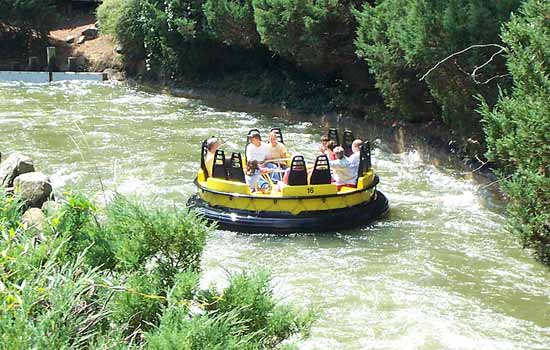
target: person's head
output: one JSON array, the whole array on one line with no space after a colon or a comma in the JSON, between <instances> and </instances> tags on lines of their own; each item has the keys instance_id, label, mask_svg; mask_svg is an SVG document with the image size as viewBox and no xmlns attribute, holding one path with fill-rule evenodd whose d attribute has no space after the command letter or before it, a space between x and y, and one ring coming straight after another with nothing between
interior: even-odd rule
<instances>
[{"instance_id":1,"label":"person's head","mask_svg":"<svg viewBox=\"0 0 550 350\"><path fill-rule=\"evenodd\" d=\"M344 156L345 152L343 148L339 146L334 148L334 152L336 156L337 159L342 159Z\"/></svg>"},{"instance_id":2,"label":"person's head","mask_svg":"<svg viewBox=\"0 0 550 350\"><path fill-rule=\"evenodd\" d=\"M331 151L329 152L334 152L334 150L337 146L336 142L333 140L331 140L327 142L326 146L327 150Z\"/></svg>"},{"instance_id":3,"label":"person's head","mask_svg":"<svg viewBox=\"0 0 550 350\"><path fill-rule=\"evenodd\" d=\"M215 139L214 137L208 139L206 144L207 146L208 151L212 153L215 153L219 147L219 142L216 137Z\"/></svg>"},{"instance_id":4,"label":"person's head","mask_svg":"<svg viewBox=\"0 0 550 350\"><path fill-rule=\"evenodd\" d=\"M256 146L260 146L261 144L261 136L259 132L253 132L250 136L250 142Z\"/></svg>"},{"instance_id":5,"label":"person's head","mask_svg":"<svg viewBox=\"0 0 550 350\"><path fill-rule=\"evenodd\" d=\"M278 139L277 134L273 131L272 130L269 134L269 140L272 146L276 146L278 143Z\"/></svg>"},{"instance_id":6,"label":"person's head","mask_svg":"<svg viewBox=\"0 0 550 350\"><path fill-rule=\"evenodd\" d=\"M331 139L327 136L329 135L323 135L321 138L321 143L323 146L327 146L326 145L330 140Z\"/></svg>"},{"instance_id":7,"label":"person's head","mask_svg":"<svg viewBox=\"0 0 550 350\"><path fill-rule=\"evenodd\" d=\"M257 160L251 160L247 161L246 171L246 175L251 176L253 176L256 170L259 169L258 163Z\"/></svg>"},{"instance_id":8,"label":"person's head","mask_svg":"<svg viewBox=\"0 0 550 350\"><path fill-rule=\"evenodd\" d=\"M352 144L352 151L355 153L360 151L360 148L363 143L364 142L360 139L355 139Z\"/></svg>"}]
</instances>

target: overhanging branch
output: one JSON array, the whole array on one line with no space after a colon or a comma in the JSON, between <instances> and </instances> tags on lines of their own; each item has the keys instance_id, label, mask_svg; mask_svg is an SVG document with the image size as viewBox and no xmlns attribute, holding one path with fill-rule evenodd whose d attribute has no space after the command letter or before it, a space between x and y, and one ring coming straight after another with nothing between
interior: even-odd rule
<instances>
[{"instance_id":1,"label":"overhanging branch","mask_svg":"<svg viewBox=\"0 0 550 350\"><path fill-rule=\"evenodd\" d=\"M475 44L477 45L472 45L464 49L454 53L448 56L439 62L434 66L427 71L420 79L420 81L424 80L427 76L441 65L446 62L450 59L466 52L473 49L490 47L499 49L494 53L491 56L488 60L479 66L476 66L472 72L468 74L477 84L486 84L495 79L498 78L507 76L508 74L497 75L488 79L484 81L477 81L477 75L479 70L485 67L492 62L499 55L503 53L507 49L503 46L498 44Z\"/></svg>"}]
</instances>

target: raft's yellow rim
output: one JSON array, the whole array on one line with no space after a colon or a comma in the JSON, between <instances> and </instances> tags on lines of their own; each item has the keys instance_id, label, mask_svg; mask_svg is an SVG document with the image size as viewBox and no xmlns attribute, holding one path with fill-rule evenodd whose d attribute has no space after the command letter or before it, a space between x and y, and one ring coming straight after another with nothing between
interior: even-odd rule
<instances>
[{"instance_id":1,"label":"raft's yellow rim","mask_svg":"<svg viewBox=\"0 0 550 350\"><path fill-rule=\"evenodd\" d=\"M294 215L309 211L327 211L350 207L371 201L375 193L375 187L379 180L372 169L359 178L357 189L344 187L338 192L336 185L285 186L281 191L268 194L256 193L250 193L249 186L243 183L213 178L204 179L204 174L200 173L195 182L199 189L199 197L214 207L224 207L239 210L277 212L289 212Z\"/></svg>"}]
</instances>

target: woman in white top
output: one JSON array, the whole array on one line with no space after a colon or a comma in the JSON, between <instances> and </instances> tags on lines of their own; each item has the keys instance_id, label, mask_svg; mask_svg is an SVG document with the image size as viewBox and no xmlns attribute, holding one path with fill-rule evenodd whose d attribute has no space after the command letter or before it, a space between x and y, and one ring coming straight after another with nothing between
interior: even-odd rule
<instances>
[{"instance_id":1,"label":"woman in white top","mask_svg":"<svg viewBox=\"0 0 550 350\"><path fill-rule=\"evenodd\" d=\"M246 157L247 161L256 160L260 164L267 160L271 159L269 152L268 145L261 142L261 137L259 133L255 133L250 136L250 144L247 145L246 150Z\"/></svg>"}]
</instances>

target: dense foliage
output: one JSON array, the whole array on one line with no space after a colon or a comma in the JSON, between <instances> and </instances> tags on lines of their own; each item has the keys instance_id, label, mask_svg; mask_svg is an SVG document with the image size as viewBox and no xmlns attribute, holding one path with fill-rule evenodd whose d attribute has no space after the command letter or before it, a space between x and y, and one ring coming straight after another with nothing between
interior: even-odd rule
<instances>
[{"instance_id":1,"label":"dense foliage","mask_svg":"<svg viewBox=\"0 0 550 350\"><path fill-rule=\"evenodd\" d=\"M507 59L508 68L513 80L513 88L510 94L502 92L495 107L491 109L485 102L481 110L487 133L488 157L501 165L503 175L511 180L504 182L504 189L513 200L509 207L511 216L511 229L522 236L526 245L534 248L538 256L545 262L550 264L550 2L542 0L527 0L522 8L520 14L514 15L503 31L503 40L509 48Z\"/></svg>"},{"instance_id":2,"label":"dense foliage","mask_svg":"<svg viewBox=\"0 0 550 350\"><path fill-rule=\"evenodd\" d=\"M85 197L79 194L71 194L61 209L49 214L47 223L41 233L22 224L21 206L17 200L0 191L0 307L0 349L249 349L254 350L273 349L289 338L307 330L312 318L308 312L302 315L288 306L277 303L269 286L269 277L264 273L249 274L241 273L233 276L227 288L219 292L213 287L202 292L198 286L200 277L200 258L209 228L203 220L191 212L161 209L152 210L120 197L104 210L99 210Z\"/></svg>"},{"instance_id":3,"label":"dense foliage","mask_svg":"<svg viewBox=\"0 0 550 350\"><path fill-rule=\"evenodd\" d=\"M491 101L496 97L496 83L504 84L505 80L494 80L486 84L480 84L495 75L504 73L506 69L502 59L498 58L478 73L474 78L470 74L496 51L494 47L472 49L447 61L431 73L424 81L419 81L423 74L440 61L452 54L475 44L500 43L499 34L501 25L520 4L520 0L493 1L477 0L459 1L425 0L383 0L377 2L376 6L365 5L361 12L357 13L359 23L356 42L358 55L365 58L369 64L369 68L376 78L376 84L391 107L401 111L405 115L413 118L423 115L432 116L437 109L441 109L441 116L444 121L455 128L464 128L473 131L479 130L479 118L475 111L477 104L474 95L481 94Z\"/></svg>"},{"instance_id":4,"label":"dense foliage","mask_svg":"<svg viewBox=\"0 0 550 350\"><path fill-rule=\"evenodd\" d=\"M366 105L375 100L371 94L373 84L363 61L356 56L353 42L355 35L355 19L351 11L354 2L295 0L244 1L230 0L182 1L138 0L105 0L97 11L102 30L114 34L125 50L128 67L133 73L154 79L232 81L231 90L237 89L248 96L260 97L271 102L284 102L291 107L301 107L320 111L324 109L351 109L361 104ZM140 68L138 62L145 62Z\"/></svg>"},{"instance_id":5,"label":"dense foliage","mask_svg":"<svg viewBox=\"0 0 550 350\"><path fill-rule=\"evenodd\" d=\"M0 0L0 52L5 52L8 54L10 50L19 49L28 49L32 42L36 40L41 41L45 39L56 20L57 12L55 7L57 0Z\"/></svg>"}]
</instances>

